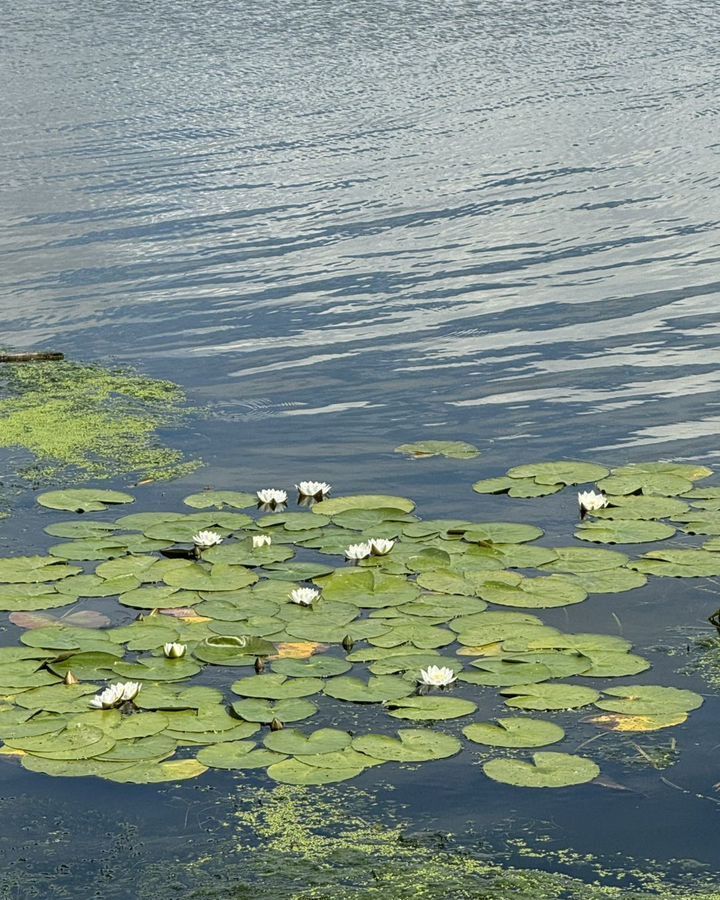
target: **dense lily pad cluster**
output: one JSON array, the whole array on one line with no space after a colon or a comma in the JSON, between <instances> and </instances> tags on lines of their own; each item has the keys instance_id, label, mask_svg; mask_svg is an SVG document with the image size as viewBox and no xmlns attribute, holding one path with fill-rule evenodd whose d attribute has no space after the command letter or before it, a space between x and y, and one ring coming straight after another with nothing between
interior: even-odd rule
<instances>
[{"instance_id":1,"label":"dense lily pad cluster","mask_svg":"<svg viewBox=\"0 0 720 900\"><path fill-rule=\"evenodd\" d=\"M607 684L607 679L636 677L651 667L622 637L569 632L544 624L535 611L581 603L589 594L628 591L645 584L648 576L720 574L720 542L714 537L701 549L655 550L634 561L620 551L577 544L555 548L535 543L544 533L534 525L417 517L412 500L380 494L321 499L308 509L248 514L258 498L249 492L215 491L191 495L184 501L194 512L146 512L105 519L80 517L47 525L46 532L61 539L46 555L0 559L0 607L28 625L17 646L0 648L0 753L19 756L25 769L56 775L94 775L120 782L154 782L195 777L209 769L265 769L274 780L295 784L321 784L344 780L387 762L417 763L454 756L468 742L511 753L483 763L489 778L519 786L555 787L592 781L600 770L591 759L555 750L539 750L529 757L516 757L511 751L558 745L566 732L552 717L560 711L596 709L591 720L603 728L652 730L678 724L703 701L694 692L647 684ZM658 541L677 532L720 534L720 489L695 486L710 469L662 463L608 470L594 464L561 462L519 467L474 485L476 491L534 498L573 485L595 484L609 500L578 524L577 539L599 543ZM86 489L50 492L38 498L50 510L99 513L134 499L120 492ZM107 709L93 707L93 699L114 683L141 683L133 697ZM510 713L491 722L471 720L488 691L497 696ZM96 612L76 609L89 599L102 601L115 622L124 610L126 623L103 629L83 626L110 623ZM374 544L391 550L350 562L344 559L348 545ZM68 619L34 616L34 611L73 606ZM193 537L209 529L223 540L201 549ZM317 714L339 727L296 727Z\"/></svg>"}]
</instances>

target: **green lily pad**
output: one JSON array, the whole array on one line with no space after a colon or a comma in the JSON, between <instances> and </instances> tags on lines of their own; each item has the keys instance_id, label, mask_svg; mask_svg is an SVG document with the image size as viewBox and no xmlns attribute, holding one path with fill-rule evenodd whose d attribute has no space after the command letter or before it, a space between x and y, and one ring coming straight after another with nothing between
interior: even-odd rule
<instances>
[{"instance_id":1,"label":"green lily pad","mask_svg":"<svg viewBox=\"0 0 720 900\"><path fill-rule=\"evenodd\" d=\"M598 708L612 712L634 715L651 715L675 712L687 712L699 708L703 702L703 698L695 692L669 687L650 685L631 685L621 687L604 689L603 693L613 699L599 699L593 701Z\"/></svg>"},{"instance_id":2,"label":"green lily pad","mask_svg":"<svg viewBox=\"0 0 720 900\"><path fill-rule=\"evenodd\" d=\"M198 509L204 509L213 508L218 510L227 508L242 509L253 507L257 504L257 498L254 494L232 491L205 491L190 495L184 499L185 505Z\"/></svg>"},{"instance_id":3,"label":"green lily pad","mask_svg":"<svg viewBox=\"0 0 720 900\"><path fill-rule=\"evenodd\" d=\"M491 746L514 748L526 748L546 746L557 742L563 739L565 735L563 728L556 724L548 721L525 718L514 717L512 718L500 718L492 722L474 723L467 726L463 729L463 733L470 741Z\"/></svg>"},{"instance_id":4,"label":"green lily pad","mask_svg":"<svg viewBox=\"0 0 720 900\"><path fill-rule=\"evenodd\" d=\"M354 495L323 500L312 507L312 512L316 514L330 517L347 510L362 510L386 508L396 509L406 513L411 513L415 507L414 501L402 497L383 495L369 495Z\"/></svg>"},{"instance_id":5,"label":"green lily pad","mask_svg":"<svg viewBox=\"0 0 720 900\"><path fill-rule=\"evenodd\" d=\"M584 757L569 754L545 751L533 754L532 763L514 759L495 759L484 763L483 770L488 777L496 781L520 787L553 788L582 784L594 780L600 773L599 767L592 761Z\"/></svg>"},{"instance_id":6,"label":"green lily pad","mask_svg":"<svg viewBox=\"0 0 720 900\"><path fill-rule=\"evenodd\" d=\"M670 474L657 474L637 472L636 474L613 474L597 483L597 488L608 495L626 495L640 493L647 495L655 495L671 497L684 494L691 490L693 486L692 482L682 477Z\"/></svg>"},{"instance_id":7,"label":"green lily pad","mask_svg":"<svg viewBox=\"0 0 720 900\"><path fill-rule=\"evenodd\" d=\"M433 649L449 645L455 641L455 634L445 629L421 623L403 623L386 631L378 636L369 639L371 643L377 646L388 648L400 646L404 644L411 644L420 649Z\"/></svg>"},{"instance_id":8,"label":"green lily pad","mask_svg":"<svg viewBox=\"0 0 720 900\"><path fill-rule=\"evenodd\" d=\"M403 444L395 448L395 452L401 453L412 457L416 459L436 456L440 456L452 459L471 459L477 457L480 452L476 446L463 441L426 440L413 443Z\"/></svg>"},{"instance_id":9,"label":"green lily pad","mask_svg":"<svg viewBox=\"0 0 720 900\"><path fill-rule=\"evenodd\" d=\"M375 570L367 569L347 569L336 571L332 574L316 580L317 586L322 589L323 596L326 601L338 601L350 603L363 608L381 608L386 606L401 605L416 598L420 592L418 587L401 576L384 574Z\"/></svg>"},{"instance_id":10,"label":"green lily pad","mask_svg":"<svg viewBox=\"0 0 720 900\"><path fill-rule=\"evenodd\" d=\"M575 485L595 482L607 476L610 472L606 468L595 464L575 461L559 461L528 464L517 466L508 470L507 475L512 478L533 478L538 484L551 485L560 484Z\"/></svg>"},{"instance_id":11,"label":"green lily pad","mask_svg":"<svg viewBox=\"0 0 720 900\"><path fill-rule=\"evenodd\" d=\"M124 539L116 537L106 537L95 539L79 540L55 545L50 548L50 553L54 556L64 559L79 561L96 560L103 560L126 555L128 551L127 543Z\"/></svg>"},{"instance_id":12,"label":"green lily pad","mask_svg":"<svg viewBox=\"0 0 720 900\"><path fill-rule=\"evenodd\" d=\"M66 565L54 556L21 556L4 559L0 559L0 582L12 584L34 584L43 582L56 581L83 572L80 567Z\"/></svg>"},{"instance_id":13,"label":"green lily pad","mask_svg":"<svg viewBox=\"0 0 720 900\"><path fill-rule=\"evenodd\" d=\"M586 520L580 524L575 534L580 540L603 543L624 544L660 541L675 535L675 529L666 524L652 520L633 520L613 519L601 521L590 521Z\"/></svg>"},{"instance_id":14,"label":"green lily pad","mask_svg":"<svg viewBox=\"0 0 720 900\"><path fill-rule=\"evenodd\" d=\"M542 536L544 532L536 526L514 523L491 522L487 523L476 524L470 529L464 533L464 540L471 543L517 544L532 541Z\"/></svg>"},{"instance_id":15,"label":"green lily pad","mask_svg":"<svg viewBox=\"0 0 720 900\"><path fill-rule=\"evenodd\" d=\"M417 721L424 720L440 720L453 719L472 714L477 711L477 705L468 700L436 694L431 694L420 696L411 696L387 702L386 706L389 711L389 715L395 718Z\"/></svg>"},{"instance_id":16,"label":"green lily pad","mask_svg":"<svg viewBox=\"0 0 720 900\"><path fill-rule=\"evenodd\" d=\"M352 664L344 660L328 656L319 656L304 660L288 658L276 660L272 664L273 672L293 677L330 677L343 674L352 668Z\"/></svg>"},{"instance_id":17,"label":"green lily pad","mask_svg":"<svg viewBox=\"0 0 720 900\"><path fill-rule=\"evenodd\" d=\"M505 704L513 708L543 710L576 709L594 703L599 699L600 694L593 689L574 685L541 683L537 684L516 685L502 689L499 693L508 698Z\"/></svg>"},{"instance_id":18,"label":"green lily pad","mask_svg":"<svg viewBox=\"0 0 720 900\"><path fill-rule=\"evenodd\" d=\"M98 511L106 509L108 505L132 503L135 499L131 495L112 490L90 489L74 489L47 492L37 496L37 502L42 506L53 509L70 511L80 513L91 511Z\"/></svg>"},{"instance_id":19,"label":"green lily pad","mask_svg":"<svg viewBox=\"0 0 720 900\"><path fill-rule=\"evenodd\" d=\"M46 533L53 536L78 539L91 538L100 538L109 536L113 531L117 530L117 526L113 523L85 520L71 521L51 524L44 529Z\"/></svg>"},{"instance_id":20,"label":"green lily pad","mask_svg":"<svg viewBox=\"0 0 720 900\"><path fill-rule=\"evenodd\" d=\"M647 552L641 559L635 560L630 563L631 568L641 573L669 577L707 577L720 575L720 555L706 550L663 550Z\"/></svg>"},{"instance_id":21,"label":"green lily pad","mask_svg":"<svg viewBox=\"0 0 720 900\"><path fill-rule=\"evenodd\" d=\"M363 735L355 738L352 742L353 749L379 760L409 763L449 758L457 754L461 749L460 741L453 736L423 728L424 729L402 729L397 732L397 738L386 735Z\"/></svg>"},{"instance_id":22,"label":"green lily pad","mask_svg":"<svg viewBox=\"0 0 720 900\"><path fill-rule=\"evenodd\" d=\"M275 719L283 723L289 723L302 720L311 717L317 710L317 706L310 701L303 699L296 699L280 700L276 702L271 702L267 700L249 698L232 703L232 708L235 714L246 721L269 724Z\"/></svg>"},{"instance_id":23,"label":"green lily pad","mask_svg":"<svg viewBox=\"0 0 720 900\"><path fill-rule=\"evenodd\" d=\"M613 496L608 507L592 511L592 516L597 518L646 519L659 519L671 517L685 513L689 510L689 505L683 501L670 497L638 495L628 495L626 496Z\"/></svg>"},{"instance_id":24,"label":"green lily pad","mask_svg":"<svg viewBox=\"0 0 720 900\"><path fill-rule=\"evenodd\" d=\"M189 758L157 763L140 763L120 770L105 776L111 780L123 783L130 783L143 784L168 782L191 779L203 774L207 771L207 767L195 759Z\"/></svg>"},{"instance_id":25,"label":"green lily pad","mask_svg":"<svg viewBox=\"0 0 720 900\"><path fill-rule=\"evenodd\" d=\"M473 484L473 490L482 494L494 494L507 493L511 497L527 499L549 495L559 492L565 485L560 483L554 484L539 484L532 478L513 478L504 476L496 478L484 479Z\"/></svg>"},{"instance_id":26,"label":"green lily pad","mask_svg":"<svg viewBox=\"0 0 720 900\"><path fill-rule=\"evenodd\" d=\"M151 657L147 658L141 658L134 662L119 661L114 664L113 671L123 678L144 681L178 681L192 676L201 671L202 667L186 657L178 659L167 659L163 657Z\"/></svg>"},{"instance_id":27,"label":"green lily pad","mask_svg":"<svg viewBox=\"0 0 720 900\"><path fill-rule=\"evenodd\" d=\"M622 568L592 572L567 577L589 594L600 593L616 593L628 591L644 586L647 582L647 578L642 573Z\"/></svg>"},{"instance_id":28,"label":"green lily pad","mask_svg":"<svg viewBox=\"0 0 720 900\"><path fill-rule=\"evenodd\" d=\"M288 755L327 753L341 750L350 745L352 736L347 732L329 728L322 728L306 735L297 729L286 728L281 730L269 733L264 740L265 746L271 750Z\"/></svg>"},{"instance_id":29,"label":"green lily pad","mask_svg":"<svg viewBox=\"0 0 720 900\"><path fill-rule=\"evenodd\" d=\"M335 571L333 566L324 565L319 563L295 562L282 563L265 565L261 571L266 577L283 581L298 581L311 580L329 575Z\"/></svg>"},{"instance_id":30,"label":"green lily pad","mask_svg":"<svg viewBox=\"0 0 720 900\"><path fill-rule=\"evenodd\" d=\"M326 683L322 693L339 700L357 703L375 703L398 699L412 693L415 689L413 684L399 677L389 676L371 676L367 683L358 677L350 676L339 676Z\"/></svg>"},{"instance_id":31,"label":"green lily pad","mask_svg":"<svg viewBox=\"0 0 720 900\"><path fill-rule=\"evenodd\" d=\"M241 566L233 565L216 564L209 571L201 565L195 565L168 572L163 577L164 582L169 586L186 590L207 592L222 591L235 591L253 584L258 580L257 575Z\"/></svg>"},{"instance_id":32,"label":"green lily pad","mask_svg":"<svg viewBox=\"0 0 720 900\"><path fill-rule=\"evenodd\" d=\"M312 766L295 759L288 759L270 765L267 771L269 776L280 783L296 785L320 785L348 780L355 777L363 772L365 768L353 767L331 769Z\"/></svg>"},{"instance_id":33,"label":"green lily pad","mask_svg":"<svg viewBox=\"0 0 720 900\"><path fill-rule=\"evenodd\" d=\"M84 597L101 598L119 595L139 588L141 583L138 579L131 575L126 575L115 578L105 579L97 575L78 575L66 579L56 585L58 592L72 596L76 598Z\"/></svg>"},{"instance_id":34,"label":"green lily pad","mask_svg":"<svg viewBox=\"0 0 720 900\"><path fill-rule=\"evenodd\" d=\"M593 573L618 568L628 563L629 557L620 552L600 549L581 547L555 547L556 560L542 564L541 568L552 572L576 574Z\"/></svg>"},{"instance_id":35,"label":"green lily pad","mask_svg":"<svg viewBox=\"0 0 720 900\"><path fill-rule=\"evenodd\" d=\"M323 687L323 681L318 678L289 678L281 674L266 673L235 681L231 687L233 692L244 697L279 700L300 698L309 696L319 692Z\"/></svg>"},{"instance_id":36,"label":"green lily pad","mask_svg":"<svg viewBox=\"0 0 720 900\"><path fill-rule=\"evenodd\" d=\"M552 575L545 577L527 578L515 573L498 573L493 581L488 581L479 591L481 597L488 602L500 605L527 608L551 608L571 605L584 601L587 596L586 592L579 586L561 575Z\"/></svg>"}]
</instances>

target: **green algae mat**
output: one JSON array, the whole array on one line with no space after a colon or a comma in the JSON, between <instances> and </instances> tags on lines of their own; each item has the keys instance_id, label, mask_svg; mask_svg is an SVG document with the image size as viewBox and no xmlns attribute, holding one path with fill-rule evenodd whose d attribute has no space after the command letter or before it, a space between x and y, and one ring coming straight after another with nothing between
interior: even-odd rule
<instances>
[{"instance_id":1,"label":"green algae mat","mask_svg":"<svg viewBox=\"0 0 720 900\"><path fill-rule=\"evenodd\" d=\"M221 491L189 495L184 510L132 513L133 494L91 487L52 490L37 497L47 516L47 533L60 539L46 554L0 558L0 606L23 631L18 645L0 648L0 751L34 772L57 776L94 776L125 784L193 779L210 770L264 770L272 780L291 785L326 785L399 764L422 766L483 746L485 777L516 787L554 789L587 783L601 774L597 761L568 747L573 718L619 731L651 731L680 725L703 701L695 692L653 682L650 663L620 636L566 631L543 622L543 610L603 601L592 596L620 592L627 600L652 577L703 577L720 572L720 557L713 537L701 548L678 545L694 515L714 524L716 488L703 486L711 469L662 462L619 469L566 461L519 467L473 486L478 493L512 493L508 482L521 482L538 521L543 496L593 479L604 493L582 492L583 514L574 526L576 543L547 547L539 525L484 520L423 519L411 499L390 494L333 496L296 511L280 500L284 492ZM636 553L638 543L656 544L673 535L672 549ZM503 710L494 720L478 713L490 700Z\"/></svg>"},{"instance_id":2,"label":"green algae mat","mask_svg":"<svg viewBox=\"0 0 720 900\"><path fill-rule=\"evenodd\" d=\"M119 476L132 476L137 480L159 480L177 477L198 467L199 462L185 459L182 453L163 445L158 435L159 429L176 427L186 421L189 414L183 391L170 382L153 379L125 370L115 370L65 361L0 366L0 448L21 451L29 456L18 474L28 482L45 483L72 478L104 479Z\"/></svg>"}]
</instances>

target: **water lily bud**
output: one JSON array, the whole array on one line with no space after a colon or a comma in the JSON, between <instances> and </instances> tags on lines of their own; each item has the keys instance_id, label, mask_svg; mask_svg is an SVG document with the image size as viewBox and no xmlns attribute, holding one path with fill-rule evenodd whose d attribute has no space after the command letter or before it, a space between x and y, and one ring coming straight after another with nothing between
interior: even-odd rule
<instances>
[{"instance_id":1,"label":"water lily bud","mask_svg":"<svg viewBox=\"0 0 720 900\"><path fill-rule=\"evenodd\" d=\"M80 680L71 672L73 671L68 671L63 680L64 685L76 685L80 683Z\"/></svg>"},{"instance_id":2,"label":"water lily bud","mask_svg":"<svg viewBox=\"0 0 720 900\"><path fill-rule=\"evenodd\" d=\"M342 646L346 652L350 652L353 649L355 641L352 639L350 635L346 635L342 641Z\"/></svg>"},{"instance_id":3,"label":"water lily bud","mask_svg":"<svg viewBox=\"0 0 720 900\"><path fill-rule=\"evenodd\" d=\"M165 657L169 659L177 659L182 658L185 654L187 649L187 645L181 643L169 642L164 644L163 649Z\"/></svg>"},{"instance_id":4,"label":"water lily bud","mask_svg":"<svg viewBox=\"0 0 720 900\"><path fill-rule=\"evenodd\" d=\"M273 718L270 724L270 731L278 731L284 729L284 725L278 718Z\"/></svg>"},{"instance_id":5,"label":"water lily bud","mask_svg":"<svg viewBox=\"0 0 720 900\"><path fill-rule=\"evenodd\" d=\"M265 669L266 665L263 659L259 657L256 657L254 665L255 670L258 674L262 673Z\"/></svg>"}]
</instances>

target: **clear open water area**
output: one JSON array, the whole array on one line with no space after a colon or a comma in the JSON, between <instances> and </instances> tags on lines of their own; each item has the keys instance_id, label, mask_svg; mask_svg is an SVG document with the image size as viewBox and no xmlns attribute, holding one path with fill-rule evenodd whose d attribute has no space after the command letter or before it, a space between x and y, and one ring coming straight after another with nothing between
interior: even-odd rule
<instances>
[{"instance_id":1,"label":"clear open water area","mask_svg":"<svg viewBox=\"0 0 720 900\"><path fill-rule=\"evenodd\" d=\"M243 491L316 477L333 483L336 494L370 492L411 496L424 516L531 522L546 528L545 544L568 543L577 513L573 489L536 502L473 494L471 484L521 463L572 457L612 465L668 458L720 467L720 98L720 6L717 1L459 0L434 2L309 0L108 2L0 0L0 342L17 350L58 349L74 360L126 365L178 383L211 413L169 439L208 465L180 481L137 489L137 509L180 509L183 496L205 486ZM705 872L718 870L720 698L706 679L678 672L693 659L690 637L708 630L706 618L720 603L705 579L653 579L630 594L594 595L580 605L541 613L544 620L568 630L623 634L654 666L634 680L696 689L706 700L684 725L661 734L678 742L677 763L666 771L600 757L603 773L616 787L589 785L553 791L519 790L488 780L467 750L455 760L365 774L351 784L368 791L386 784L420 830L476 831L508 838L548 829L557 847L630 858L696 860ZM208 847L221 831L222 812L206 813L207 791L248 793L269 780L210 773L199 781L156 788L47 777L2 764L4 866L48 878L43 896L134 896L76 858L95 851L89 821L132 823L128 844L153 848L158 863ZM6 553L37 552L55 541L41 532L48 517L30 497L2 527ZM407 460L392 448L420 438L467 439L483 451L475 460ZM503 710L492 690L479 708L487 718ZM572 752L593 730L570 734L564 749ZM6 897L35 896L21 878Z\"/></svg>"}]
</instances>

